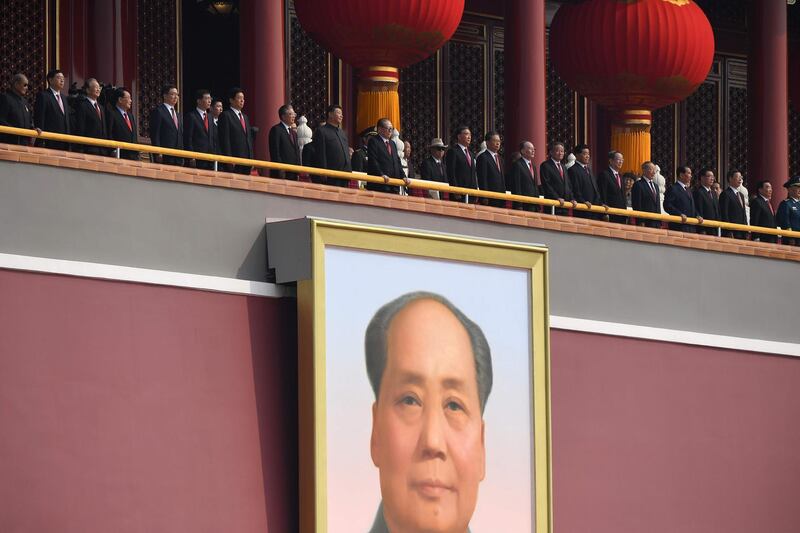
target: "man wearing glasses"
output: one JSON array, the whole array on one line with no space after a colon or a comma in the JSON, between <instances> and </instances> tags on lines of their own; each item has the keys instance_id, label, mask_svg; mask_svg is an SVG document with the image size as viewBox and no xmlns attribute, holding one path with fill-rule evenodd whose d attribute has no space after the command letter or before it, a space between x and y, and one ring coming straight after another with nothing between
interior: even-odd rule
<instances>
[{"instance_id":1,"label":"man wearing glasses","mask_svg":"<svg viewBox=\"0 0 800 533\"><path fill-rule=\"evenodd\" d=\"M444 165L444 155L448 146L444 144L441 138L434 138L429 146L430 155L424 158L420 167L420 174L423 180L434 181L444 183L448 183ZM438 199L440 194L443 195L442 199L447 199L448 193L441 193L438 191L428 191L431 196Z\"/></svg>"},{"instance_id":2,"label":"man wearing glasses","mask_svg":"<svg viewBox=\"0 0 800 533\"><path fill-rule=\"evenodd\" d=\"M32 115L31 110L26 99L29 85L28 79L24 74L18 73L12 77L9 90L6 94L0 95L0 125L5 126L28 129L33 129ZM0 142L11 144L29 145L32 138L7 134L0 134Z\"/></svg>"},{"instance_id":3,"label":"man wearing glasses","mask_svg":"<svg viewBox=\"0 0 800 533\"><path fill-rule=\"evenodd\" d=\"M385 192L399 194L399 187L388 185L389 178L402 178L407 186L410 182L403 171L397 148L391 137L394 128L389 118L381 118L377 123L376 128L378 135L370 138L368 142L368 174L383 177L385 183L367 183L367 189L375 191Z\"/></svg>"}]
</instances>

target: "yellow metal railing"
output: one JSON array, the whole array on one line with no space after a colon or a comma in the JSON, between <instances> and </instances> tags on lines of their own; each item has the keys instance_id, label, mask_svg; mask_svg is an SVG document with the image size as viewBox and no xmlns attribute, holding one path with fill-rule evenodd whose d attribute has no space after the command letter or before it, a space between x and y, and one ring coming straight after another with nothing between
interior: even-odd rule
<instances>
[{"instance_id":1,"label":"yellow metal railing","mask_svg":"<svg viewBox=\"0 0 800 533\"><path fill-rule=\"evenodd\" d=\"M345 172L252 159L247 159L146 145L47 132L3 126L0 126L0 133L114 149L119 158L119 150L127 150L229 164L337 178L398 186L406 186L404 179L390 178L387 183L380 177L358 172ZM745 225L705 219L701 224L697 218L688 218L684 221L680 216L669 215L594 205L590 208L579 202L574 210L652 220L715 228L725 230L784 236L800 240L800 231L796 231ZM408 187L417 189L437 191L483 198L503 200L549 207L572 207L571 202L562 203L556 200L451 186L444 183L415 179L410 179Z\"/></svg>"}]
</instances>

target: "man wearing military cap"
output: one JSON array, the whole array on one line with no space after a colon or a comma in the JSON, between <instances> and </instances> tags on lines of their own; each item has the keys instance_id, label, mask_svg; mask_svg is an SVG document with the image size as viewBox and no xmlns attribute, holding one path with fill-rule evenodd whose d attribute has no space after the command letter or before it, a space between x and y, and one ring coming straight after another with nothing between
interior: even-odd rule
<instances>
[{"instance_id":1,"label":"man wearing military cap","mask_svg":"<svg viewBox=\"0 0 800 533\"><path fill-rule=\"evenodd\" d=\"M784 185L788 192L788 197L781 202L776 213L776 222L779 227L783 229L790 229L794 231L800 231L800 174L789 179ZM787 244L800 246L800 239L783 237L782 243Z\"/></svg>"}]
</instances>

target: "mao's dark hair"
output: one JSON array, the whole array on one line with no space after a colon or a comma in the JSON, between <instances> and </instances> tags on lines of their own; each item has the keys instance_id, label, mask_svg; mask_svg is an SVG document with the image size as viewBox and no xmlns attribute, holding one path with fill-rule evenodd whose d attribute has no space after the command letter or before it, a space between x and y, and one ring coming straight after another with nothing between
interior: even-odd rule
<instances>
[{"instance_id":1,"label":"mao's dark hair","mask_svg":"<svg viewBox=\"0 0 800 533\"><path fill-rule=\"evenodd\" d=\"M475 363L476 376L481 413L483 413L489 395L491 391L493 378L490 347L480 327L468 318L446 298L434 293L419 291L405 294L386 304L379 309L368 324L365 335L365 348L367 372L376 400L379 396L381 381L386 366L387 352L387 332L395 316L408 305L419 300L432 300L443 305L452 313L465 329L469 337Z\"/></svg>"}]
</instances>

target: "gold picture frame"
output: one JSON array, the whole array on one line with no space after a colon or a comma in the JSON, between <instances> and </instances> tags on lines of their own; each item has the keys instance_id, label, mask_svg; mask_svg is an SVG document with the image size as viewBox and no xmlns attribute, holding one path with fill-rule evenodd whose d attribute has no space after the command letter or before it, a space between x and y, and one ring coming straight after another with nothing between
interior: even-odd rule
<instances>
[{"instance_id":1,"label":"gold picture frame","mask_svg":"<svg viewBox=\"0 0 800 533\"><path fill-rule=\"evenodd\" d=\"M552 481L550 402L549 311L548 305L547 249L543 247L410 230L388 228L328 220L310 219L311 279L299 280L297 286L298 308L298 341L300 532L327 533L328 499L327 407L326 402L327 373L326 344L326 251L329 247L447 261L522 269L529 277L530 359L531 419L533 451L531 456L534 533L552 533Z\"/></svg>"}]
</instances>

